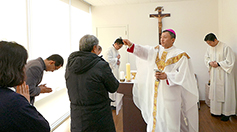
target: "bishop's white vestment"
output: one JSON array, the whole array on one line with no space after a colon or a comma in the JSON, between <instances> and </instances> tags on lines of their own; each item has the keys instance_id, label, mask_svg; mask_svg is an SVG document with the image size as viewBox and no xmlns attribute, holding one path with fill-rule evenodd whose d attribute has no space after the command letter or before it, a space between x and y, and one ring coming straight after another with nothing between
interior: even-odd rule
<instances>
[{"instance_id":1,"label":"bishop's white vestment","mask_svg":"<svg viewBox=\"0 0 237 132\"><path fill-rule=\"evenodd\" d=\"M210 89L209 93L210 103L210 109L211 113L216 115L220 115L222 114L226 116L235 115L236 113L236 98L235 85L233 67L234 69L235 56L234 52L225 44L219 41L219 43L214 47L209 46L207 49L205 56L205 63L208 68L209 68L210 76ZM211 61L215 61L219 63L220 66L216 68L210 66L209 64Z\"/></svg>"},{"instance_id":2,"label":"bishop's white vestment","mask_svg":"<svg viewBox=\"0 0 237 132\"><path fill-rule=\"evenodd\" d=\"M119 55L119 51L115 49L116 48L112 45L107 51L105 55L105 60L109 63L110 69L111 67L112 72L116 78L118 81L119 79L119 65L117 65L118 58L116 57ZM115 102L111 102L111 105L117 107L120 105L121 105L122 95L123 97L123 95L116 92L114 93L109 93L109 95L110 99L114 101ZM120 108L119 107L118 111L116 107L116 112L118 115L118 112Z\"/></svg>"},{"instance_id":3,"label":"bishop's white vestment","mask_svg":"<svg viewBox=\"0 0 237 132\"><path fill-rule=\"evenodd\" d=\"M198 89L190 59L190 57L183 51L173 46L169 49L165 49L160 45L155 48L147 46L133 45L135 46L133 52L137 57L136 61L137 70L137 74L134 85L133 90L133 99L135 104L141 111L143 118L147 124L147 132L198 132L198 109L197 105L198 99ZM167 74L167 80L156 80L154 68L161 70Z\"/></svg>"}]
</instances>

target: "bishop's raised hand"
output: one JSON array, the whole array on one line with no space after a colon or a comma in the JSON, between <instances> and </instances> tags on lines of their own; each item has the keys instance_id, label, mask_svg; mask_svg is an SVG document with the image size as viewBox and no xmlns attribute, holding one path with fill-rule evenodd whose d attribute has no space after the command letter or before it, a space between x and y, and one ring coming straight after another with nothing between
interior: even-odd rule
<instances>
[{"instance_id":1,"label":"bishop's raised hand","mask_svg":"<svg viewBox=\"0 0 237 132\"><path fill-rule=\"evenodd\" d=\"M123 39L124 45L128 45L129 47L134 43L131 42L127 39Z\"/></svg>"}]
</instances>

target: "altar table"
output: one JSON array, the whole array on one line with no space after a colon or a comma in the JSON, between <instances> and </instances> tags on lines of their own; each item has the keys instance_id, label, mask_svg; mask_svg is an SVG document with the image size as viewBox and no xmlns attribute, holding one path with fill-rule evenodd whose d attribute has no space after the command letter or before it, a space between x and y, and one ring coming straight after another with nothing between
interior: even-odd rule
<instances>
[{"instance_id":1,"label":"altar table","mask_svg":"<svg viewBox=\"0 0 237 132\"><path fill-rule=\"evenodd\" d=\"M122 101L123 101L123 132L146 132L146 124L143 119L140 111L136 106L133 101L132 88L133 90L133 83L131 82L120 82L119 88L118 88L117 92L120 93L124 94Z\"/></svg>"}]
</instances>

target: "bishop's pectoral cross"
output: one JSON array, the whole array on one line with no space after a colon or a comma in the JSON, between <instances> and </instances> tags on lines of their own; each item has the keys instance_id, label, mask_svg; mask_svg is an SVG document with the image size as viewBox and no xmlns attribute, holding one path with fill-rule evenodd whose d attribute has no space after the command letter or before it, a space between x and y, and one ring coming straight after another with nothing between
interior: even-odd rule
<instances>
[{"instance_id":1,"label":"bishop's pectoral cross","mask_svg":"<svg viewBox=\"0 0 237 132\"><path fill-rule=\"evenodd\" d=\"M165 17L170 17L170 14L162 14L163 9L164 10L162 6L160 6L156 8L155 11L159 10L158 11L158 14L150 14L150 17L153 17L158 18L158 22L159 32L158 31L159 35L159 42L160 44L160 40L162 31L162 19Z\"/></svg>"}]
</instances>

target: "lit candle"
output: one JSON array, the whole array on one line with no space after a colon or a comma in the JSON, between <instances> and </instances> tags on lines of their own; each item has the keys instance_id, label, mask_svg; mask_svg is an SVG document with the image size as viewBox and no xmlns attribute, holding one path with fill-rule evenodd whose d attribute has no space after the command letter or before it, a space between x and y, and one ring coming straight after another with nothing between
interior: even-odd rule
<instances>
[{"instance_id":1,"label":"lit candle","mask_svg":"<svg viewBox=\"0 0 237 132\"><path fill-rule=\"evenodd\" d=\"M126 66L126 74L127 78L126 78L129 82L131 79L130 67L130 63L127 63Z\"/></svg>"}]
</instances>

